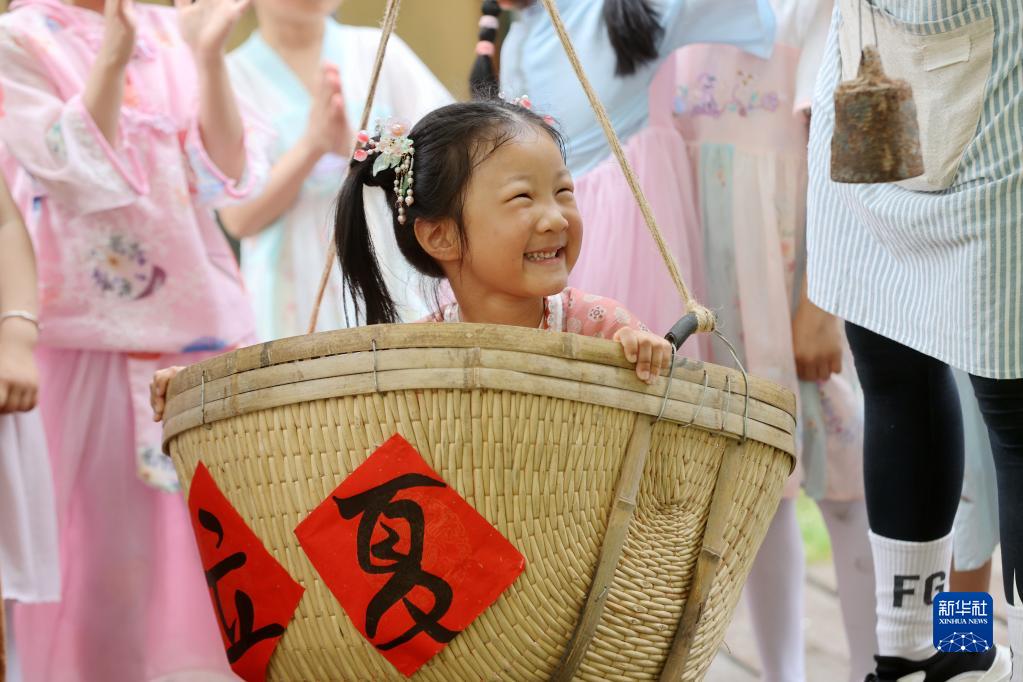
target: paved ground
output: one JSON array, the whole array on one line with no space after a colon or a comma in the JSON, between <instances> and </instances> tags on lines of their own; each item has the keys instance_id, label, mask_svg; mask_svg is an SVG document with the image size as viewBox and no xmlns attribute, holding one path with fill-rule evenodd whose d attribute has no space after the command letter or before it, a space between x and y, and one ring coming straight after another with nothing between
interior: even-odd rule
<instances>
[{"instance_id":1,"label":"paved ground","mask_svg":"<svg viewBox=\"0 0 1023 682\"><path fill-rule=\"evenodd\" d=\"M849 675L848 655L835 586L834 571L829 561L810 565L807 573L805 630L806 636L807 682L846 682ZM720 652L712 665L706 678L706 682L748 682L760 679L759 666L755 643L745 607L741 601ZM996 554L991 589L996 605L996 641L1001 644L1007 641L999 555Z\"/></svg>"}]
</instances>

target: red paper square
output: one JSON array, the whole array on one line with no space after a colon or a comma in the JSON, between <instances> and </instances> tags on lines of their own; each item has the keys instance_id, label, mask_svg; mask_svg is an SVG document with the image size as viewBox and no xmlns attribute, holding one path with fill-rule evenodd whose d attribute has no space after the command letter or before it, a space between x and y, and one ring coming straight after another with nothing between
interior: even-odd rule
<instances>
[{"instance_id":1,"label":"red paper square","mask_svg":"<svg viewBox=\"0 0 1023 682\"><path fill-rule=\"evenodd\" d=\"M436 474L408 442L396 434L341 483L336 490L295 529L298 540L320 575L361 633L404 675L411 676L498 598L525 568L525 560L515 547Z\"/></svg>"},{"instance_id":2,"label":"red paper square","mask_svg":"<svg viewBox=\"0 0 1023 682\"><path fill-rule=\"evenodd\" d=\"M189 510L214 608L232 670L247 682L264 682L267 667L277 645L298 606L304 590L268 551L219 489L205 466L199 462L189 494Z\"/></svg>"}]
</instances>

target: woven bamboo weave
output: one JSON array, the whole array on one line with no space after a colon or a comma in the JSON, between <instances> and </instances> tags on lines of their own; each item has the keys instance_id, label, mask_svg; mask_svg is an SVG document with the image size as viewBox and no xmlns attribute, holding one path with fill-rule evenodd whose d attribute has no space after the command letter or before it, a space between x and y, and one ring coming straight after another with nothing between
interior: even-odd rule
<instances>
[{"instance_id":1,"label":"woven bamboo weave","mask_svg":"<svg viewBox=\"0 0 1023 682\"><path fill-rule=\"evenodd\" d=\"M580 617L595 572L627 444L640 419L650 421L660 412L668 380L664 375L652 387L638 381L617 344L578 336L507 327L423 324L368 327L290 339L243 349L188 368L172 382L164 438L186 490L199 460L273 555L307 590L270 664L269 680L373 682L404 679L357 631L297 544L293 529L352 471L392 434L401 433L439 474L526 556L526 570L501 598L414 676L428 682L547 680L558 665ZM687 598L723 453L743 434L743 377L732 370L689 362L675 370L663 418L653 429L631 524L597 627L574 678L582 680L658 680ZM700 679L715 654L792 465L794 396L769 382L750 379L749 439L741 447L739 473L726 523L724 551L681 679Z\"/></svg>"}]
</instances>

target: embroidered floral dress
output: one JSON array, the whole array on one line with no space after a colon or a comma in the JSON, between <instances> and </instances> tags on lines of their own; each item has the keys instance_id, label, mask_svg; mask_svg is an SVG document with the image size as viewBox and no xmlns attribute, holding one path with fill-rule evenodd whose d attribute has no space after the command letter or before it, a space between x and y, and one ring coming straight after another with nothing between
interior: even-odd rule
<instances>
[{"instance_id":1,"label":"embroidered floral dress","mask_svg":"<svg viewBox=\"0 0 1023 682\"><path fill-rule=\"evenodd\" d=\"M842 373L825 382L801 382L797 379L791 329L805 267L805 208L807 181L807 111L831 12L831 0L773 0L778 29L773 55L765 60L730 46L693 45L676 53L675 123L688 145L699 200L704 254L706 303L717 312L720 328L738 344L749 371L790 388L799 396L800 461L803 469L791 478L786 493L794 496L801 480L811 497L841 500L862 499L862 408L851 357L847 351ZM726 364L728 357L715 348L714 361Z\"/></svg>"},{"instance_id":2,"label":"embroidered floral dress","mask_svg":"<svg viewBox=\"0 0 1023 682\"><path fill-rule=\"evenodd\" d=\"M616 75L616 57L603 16L603 2L596 0L558 0L557 5L590 81L604 105L684 279L697 284L702 278L698 243L691 240L697 220L691 196L693 182L684 159L685 148L670 119L671 68L669 56L680 46L695 43L726 43L762 56L769 55L775 22L767 0L656 0L652 3L664 33L656 48L658 56L627 76ZM553 115L566 136L569 168L575 181L576 197L587 235L570 279L572 286L605 292L628 305L656 332L664 335L686 311L615 158L611 157L607 142L541 3L534 3L517 14L501 49L501 88L510 96L528 94L538 112ZM693 358L701 355L700 338L693 338L682 351Z\"/></svg>"},{"instance_id":3,"label":"embroidered floral dress","mask_svg":"<svg viewBox=\"0 0 1023 682\"><path fill-rule=\"evenodd\" d=\"M183 501L143 482L174 490L177 483L159 451L160 430L148 414L147 385L156 366L192 363L210 353L249 341L255 324L230 248L215 223L213 207L248 196L267 175L257 131L247 127L245 142L249 153L242 181L231 182L206 155L199 129L197 74L189 48L182 42L174 9L136 4L137 42L126 72L117 145L107 143L81 98L104 33L103 15L54 0L19 0L0 19L0 139L11 155L2 165L13 176L12 191L35 237L41 290L40 403L54 473L64 593L60 604L21 606L15 613L15 624L26 680L137 682L189 670L210 677L229 673Z\"/></svg>"},{"instance_id":4,"label":"embroidered floral dress","mask_svg":"<svg viewBox=\"0 0 1023 682\"><path fill-rule=\"evenodd\" d=\"M173 473L159 452L159 432L149 425L148 382L158 363L154 355L224 350L251 338L254 322L233 254L219 230L211 209L222 203L246 197L268 172L261 150L267 134L258 128L245 131L250 160L241 182L230 182L207 156L198 128L196 76L190 51L177 34L177 15L167 8L143 8L136 46L126 73L117 147L109 145L84 107L82 96L90 67L102 41L104 22L100 14L52 0L17 0L0 25L0 138L14 159L11 191L34 233L39 269L42 346L130 353L133 398L138 408L138 452L140 472L158 486L176 490Z\"/></svg>"},{"instance_id":5,"label":"embroidered floral dress","mask_svg":"<svg viewBox=\"0 0 1023 682\"><path fill-rule=\"evenodd\" d=\"M642 331L650 331L647 327L619 302L606 297L586 293L574 288L568 287L559 294L548 296L545 301L545 316L540 328L548 330L573 333L596 338L611 339L618 330L626 327ZM453 301L420 322L461 322L458 303Z\"/></svg>"}]
</instances>

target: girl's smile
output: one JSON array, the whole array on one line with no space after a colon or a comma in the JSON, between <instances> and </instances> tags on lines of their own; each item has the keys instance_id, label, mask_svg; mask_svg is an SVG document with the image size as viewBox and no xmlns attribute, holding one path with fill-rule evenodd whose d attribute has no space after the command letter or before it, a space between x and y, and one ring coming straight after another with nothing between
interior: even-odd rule
<instances>
[{"instance_id":1,"label":"girl's smile","mask_svg":"<svg viewBox=\"0 0 1023 682\"><path fill-rule=\"evenodd\" d=\"M527 252L524 256L527 263L544 266L559 265L563 265L565 257L565 249L562 245L557 248Z\"/></svg>"},{"instance_id":2,"label":"girl's smile","mask_svg":"<svg viewBox=\"0 0 1023 682\"><path fill-rule=\"evenodd\" d=\"M552 137L534 126L517 126L491 139L491 149L482 146L465 190L460 227L455 220L429 221L419 220L416 228L422 247L440 264L460 305L463 318L468 321L480 320L534 327L545 297L561 293L568 285L568 276L578 257L582 239L582 221L575 202L573 182L558 145Z\"/></svg>"}]
</instances>

